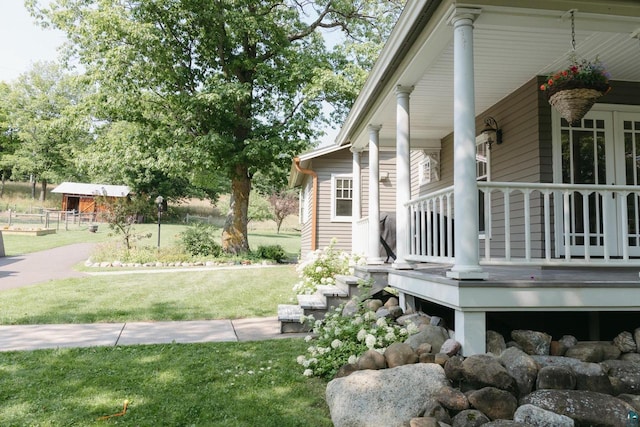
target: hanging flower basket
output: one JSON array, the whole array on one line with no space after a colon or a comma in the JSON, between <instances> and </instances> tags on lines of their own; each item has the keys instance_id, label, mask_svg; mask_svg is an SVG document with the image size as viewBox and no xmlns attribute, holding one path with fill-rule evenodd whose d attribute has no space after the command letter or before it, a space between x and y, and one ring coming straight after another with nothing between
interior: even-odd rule
<instances>
[{"instance_id":1,"label":"hanging flower basket","mask_svg":"<svg viewBox=\"0 0 640 427\"><path fill-rule=\"evenodd\" d=\"M598 98L604 95L610 90L609 75L605 70L603 65L597 60L593 62L584 61L578 62L574 59L568 68L553 74L547 78L547 82L539 88L544 91L550 104L557 109L563 118L568 121L571 126L576 126L580 124L581 120L592 107Z\"/></svg>"}]
</instances>

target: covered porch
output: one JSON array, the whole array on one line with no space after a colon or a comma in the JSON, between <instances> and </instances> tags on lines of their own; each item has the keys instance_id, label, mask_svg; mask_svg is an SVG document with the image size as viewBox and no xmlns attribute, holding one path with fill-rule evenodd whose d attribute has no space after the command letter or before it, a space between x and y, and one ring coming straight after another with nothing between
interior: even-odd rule
<instances>
[{"instance_id":1,"label":"covered porch","mask_svg":"<svg viewBox=\"0 0 640 427\"><path fill-rule=\"evenodd\" d=\"M354 154L354 197L359 197L359 151L369 151L367 212L360 211L361 201L354 200L353 227L353 251L365 253L371 269L384 264L391 285L400 292L402 304L408 309L419 299L453 310L456 339L462 343L464 355L484 352L488 312L569 311L591 313L614 311L638 311L640 258L639 203L640 101L630 93L640 94L640 70L635 53L640 53L640 4L629 1L540 2L526 8L513 1L469 1L462 7L454 1L410 1L336 141L341 145L349 143ZM537 90L542 77L567 65L571 37L575 38L578 52L591 59L598 55L612 74L614 91L577 126L570 126L556 114ZM377 153L384 147L394 147L396 154L396 261L385 265L379 251L380 222ZM480 139L478 129L489 116L502 125L504 143ZM575 34L571 34L570 15L575 15ZM421 162L415 153L423 153L428 162Z\"/></svg>"}]
</instances>

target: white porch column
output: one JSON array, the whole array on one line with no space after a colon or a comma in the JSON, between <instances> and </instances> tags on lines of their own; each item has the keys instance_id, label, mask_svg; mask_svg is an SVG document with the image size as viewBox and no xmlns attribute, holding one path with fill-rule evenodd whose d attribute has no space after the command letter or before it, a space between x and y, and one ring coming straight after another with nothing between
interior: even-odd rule
<instances>
[{"instance_id":1,"label":"white porch column","mask_svg":"<svg viewBox=\"0 0 640 427\"><path fill-rule=\"evenodd\" d=\"M409 255L410 241L410 214L408 209L403 205L410 201L411 195L410 162L410 97L413 87L397 86L396 90L397 112L396 135L396 239L396 259L392 266L397 269L410 269L411 267L406 260L406 256Z\"/></svg>"},{"instance_id":2,"label":"white porch column","mask_svg":"<svg viewBox=\"0 0 640 427\"><path fill-rule=\"evenodd\" d=\"M369 229L367 259L367 264L383 264L383 259L380 255L380 245L379 241L381 234L380 217L379 174L379 137L380 125L369 125L369 192L368 205Z\"/></svg>"},{"instance_id":3,"label":"white porch column","mask_svg":"<svg viewBox=\"0 0 640 427\"><path fill-rule=\"evenodd\" d=\"M485 312L464 312L457 310L455 312L455 338L462 346L462 353L465 357L476 354L482 354L486 352L486 316Z\"/></svg>"},{"instance_id":4,"label":"white porch column","mask_svg":"<svg viewBox=\"0 0 640 427\"><path fill-rule=\"evenodd\" d=\"M352 147L352 173L353 183L352 206L352 242L351 244L352 252L355 252L357 247L357 224L361 217L361 174L360 151L355 151Z\"/></svg>"},{"instance_id":5,"label":"white porch column","mask_svg":"<svg viewBox=\"0 0 640 427\"><path fill-rule=\"evenodd\" d=\"M478 10L468 9L457 9L450 20L454 27L454 192L454 202L455 216L454 231L455 263L446 276L456 279L486 279L487 275L479 265L478 214L478 189L476 179L475 112L474 64L473 59L473 21Z\"/></svg>"}]
</instances>

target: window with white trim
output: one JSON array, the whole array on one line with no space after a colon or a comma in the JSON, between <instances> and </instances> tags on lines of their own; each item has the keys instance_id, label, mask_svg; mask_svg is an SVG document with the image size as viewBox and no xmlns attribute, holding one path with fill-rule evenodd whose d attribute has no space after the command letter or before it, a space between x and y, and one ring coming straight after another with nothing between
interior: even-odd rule
<instances>
[{"instance_id":1,"label":"window with white trim","mask_svg":"<svg viewBox=\"0 0 640 427\"><path fill-rule=\"evenodd\" d=\"M490 150L484 138L478 137L476 140L476 177L477 181L490 181ZM478 198L479 230L481 238L486 238L486 223L485 206L488 201L485 194L482 191L478 190Z\"/></svg>"},{"instance_id":2,"label":"window with white trim","mask_svg":"<svg viewBox=\"0 0 640 427\"><path fill-rule=\"evenodd\" d=\"M308 181L305 186L301 189L300 193L299 210L299 220L302 225L308 222L310 218L311 205L312 183Z\"/></svg>"},{"instance_id":3,"label":"window with white trim","mask_svg":"<svg viewBox=\"0 0 640 427\"><path fill-rule=\"evenodd\" d=\"M332 212L331 217L332 221L352 221L353 190L353 180L351 175L332 175Z\"/></svg>"}]
</instances>

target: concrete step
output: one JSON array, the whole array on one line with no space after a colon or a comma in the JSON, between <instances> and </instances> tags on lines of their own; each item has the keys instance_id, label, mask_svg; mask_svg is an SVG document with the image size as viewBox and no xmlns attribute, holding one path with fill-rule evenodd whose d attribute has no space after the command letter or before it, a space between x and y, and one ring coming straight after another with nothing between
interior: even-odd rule
<instances>
[{"instance_id":1,"label":"concrete step","mask_svg":"<svg viewBox=\"0 0 640 427\"><path fill-rule=\"evenodd\" d=\"M342 304L348 302L350 299L349 292L349 288L345 285L339 284L334 285L320 285L316 294L320 295L324 298L326 302L327 310L329 310L338 307Z\"/></svg>"},{"instance_id":2,"label":"concrete step","mask_svg":"<svg viewBox=\"0 0 640 427\"><path fill-rule=\"evenodd\" d=\"M335 279L336 281L336 285L347 289L350 298L359 294L359 290L358 285L361 278L351 275L336 275Z\"/></svg>"},{"instance_id":3,"label":"concrete step","mask_svg":"<svg viewBox=\"0 0 640 427\"><path fill-rule=\"evenodd\" d=\"M278 319L280 323L280 333L289 333L308 332L312 330L312 326L308 322L300 323L304 315L304 309L298 305L292 305L282 304L278 306Z\"/></svg>"}]
</instances>

